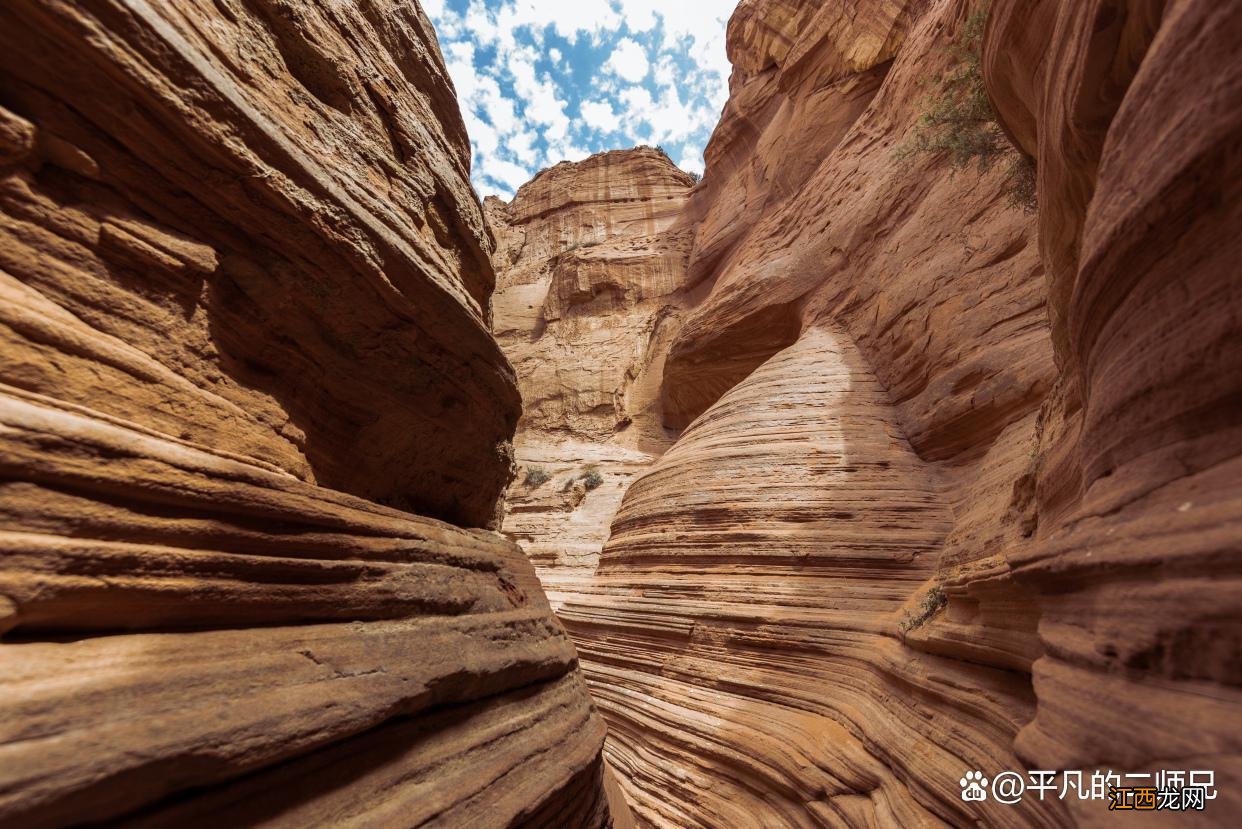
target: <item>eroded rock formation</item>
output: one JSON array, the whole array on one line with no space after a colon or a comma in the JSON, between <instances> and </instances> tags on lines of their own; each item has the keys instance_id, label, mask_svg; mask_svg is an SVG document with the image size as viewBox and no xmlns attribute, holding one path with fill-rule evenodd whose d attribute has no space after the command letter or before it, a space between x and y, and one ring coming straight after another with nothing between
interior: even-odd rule
<instances>
[{"instance_id":1,"label":"eroded rock formation","mask_svg":"<svg viewBox=\"0 0 1242 829\"><path fill-rule=\"evenodd\" d=\"M518 547L494 532L498 496L511 477L510 439L520 407L512 371L489 332L492 242L468 180L468 144L431 26L416 4L381 0L336 5L280 0L131 3L120 0L16 0L0 5L0 682L0 823L33 827L116 819L139 825L601 825L607 820L599 760L604 725L589 703L571 646Z\"/></svg>"},{"instance_id":2,"label":"eroded rock formation","mask_svg":"<svg viewBox=\"0 0 1242 829\"><path fill-rule=\"evenodd\" d=\"M496 336L516 370L525 409L514 442L519 474L508 492L505 528L554 581L576 569L593 570L626 486L671 444L671 436L662 425L658 400L663 361L679 310L692 232L671 225L682 213L693 180L655 148L604 152L577 164L563 163L544 171L522 188L508 205L489 197L485 207L497 241L498 278L494 303ZM598 485L586 478L594 471L600 475Z\"/></svg>"},{"instance_id":3,"label":"eroded rock formation","mask_svg":"<svg viewBox=\"0 0 1242 829\"><path fill-rule=\"evenodd\" d=\"M1074 766L1113 763L1141 769L1186 764L1215 769L1219 780L1242 774L1242 404L1242 286L1238 269L1242 222L1242 7L1206 2L1057 2L1032 9L1012 0L998 0L989 23L986 75L1005 126L1039 162L1039 241L1047 272L1049 319L1060 375L1041 412L1034 499L1038 530L1033 544L1007 553L1017 581L1040 595L1039 633L1046 654L1033 667L1037 714L1018 736L1017 748L1034 763ZM1242 811L1242 794L1228 786L1206 819L1223 822ZM1041 72L1036 61L1000 58L1000 51L1054 56Z\"/></svg>"},{"instance_id":4,"label":"eroded rock formation","mask_svg":"<svg viewBox=\"0 0 1242 829\"><path fill-rule=\"evenodd\" d=\"M1237 776L1242 744L1239 619L1242 524L1242 363L1238 259L1242 17L1235 3L996 0L989 16L982 63L1002 129L1037 163L1039 211L1031 215L1008 204L1004 168L952 171L941 157L897 153L927 105L923 81L952 66L951 43L976 4L958 0L885 0L846 4L743 0L730 23L731 96L707 150L707 173L674 216L650 202L659 231L610 225L608 193L646 188L649 174L614 154L544 172L508 205L492 205L499 233L498 281L517 311L497 312L501 344L527 378L517 457L554 475L548 484L513 484L504 526L527 547L573 640L610 731L605 753L641 824L661 826L1109 825L1106 801L1026 797L1019 805L963 802L958 781L964 771L1214 769L1218 782ZM606 490L596 503L561 491L572 469L598 462ZM1223 826L1242 808L1238 792L1221 787L1205 812L1178 818ZM610 260L630 246L680 272L646 266L649 282ZM604 454L641 422L641 457ZM532 252L513 239L516 226L538 227ZM540 194L557 176L570 199ZM620 500L608 531L589 529Z\"/></svg>"}]
</instances>

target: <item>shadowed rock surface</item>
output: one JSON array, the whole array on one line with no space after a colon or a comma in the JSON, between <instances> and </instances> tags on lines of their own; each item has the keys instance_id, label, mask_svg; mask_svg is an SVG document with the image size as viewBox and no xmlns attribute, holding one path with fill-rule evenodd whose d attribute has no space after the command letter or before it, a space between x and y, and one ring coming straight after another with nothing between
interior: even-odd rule
<instances>
[{"instance_id":1,"label":"shadowed rock surface","mask_svg":"<svg viewBox=\"0 0 1242 829\"><path fill-rule=\"evenodd\" d=\"M1242 805L1227 781L1242 771L1238 607L1242 599L1242 361L1238 291L1242 16L1234 3L995 0L988 18L981 64L1001 128L1037 165L1038 210L1030 214L1008 203L1005 164L953 171L943 157L898 153L928 105L926 82L954 65L949 48L977 5L959 0L882 0L845 4L743 0L730 23L731 96L706 152L707 170L674 216L666 213L645 169L615 153L543 172L502 209L512 215L554 177L601 206L609 193L639 192L658 234L541 198L538 251L505 244L511 219L498 220L498 285L536 285L497 334L526 384L516 455L552 480L511 485L504 527L528 550L582 657L589 685L610 726L605 755L642 826L1112 825L1106 801L1025 797L1020 805L963 802L958 781L964 771L1214 769L1219 796L1203 812L1161 817L1188 825L1227 825ZM634 248L661 267L634 274L612 252ZM597 463L603 486L577 493L578 469ZM658 338L634 297L657 297ZM568 326L563 296L579 297Z\"/></svg>"},{"instance_id":2,"label":"shadowed rock surface","mask_svg":"<svg viewBox=\"0 0 1242 829\"><path fill-rule=\"evenodd\" d=\"M413 5L370 2L330 7L286 2L157 4L21 2L5 3L4 97L9 120L28 123L32 139L6 148L10 161L4 190L7 353L25 355L5 381L189 440L264 461L301 479L473 527L487 525L508 476L503 460L519 404L511 372L488 333L488 299L494 280L482 212L468 184L466 138L429 23Z\"/></svg>"},{"instance_id":3,"label":"shadowed rock surface","mask_svg":"<svg viewBox=\"0 0 1242 829\"><path fill-rule=\"evenodd\" d=\"M605 728L587 696L574 651L519 548L495 532L499 496L513 474L510 440L520 407L513 372L489 333L493 245L468 180L468 143L431 26L416 4L386 0L326 4L280 0L161 2L17 0L0 4L0 633L0 824L33 827L116 820L127 825L602 826L608 822L600 753Z\"/></svg>"}]
</instances>

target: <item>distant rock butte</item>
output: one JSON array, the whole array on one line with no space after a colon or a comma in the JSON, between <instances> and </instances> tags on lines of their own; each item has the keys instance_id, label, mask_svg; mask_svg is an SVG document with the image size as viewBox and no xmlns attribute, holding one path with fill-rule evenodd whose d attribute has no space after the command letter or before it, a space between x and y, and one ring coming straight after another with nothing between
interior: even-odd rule
<instances>
[{"instance_id":1,"label":"distant rock butte","mask_svg":"<svg viewBox=\"0 0 1242 829\"><path fill-rule=\"evenodd\" d=\"M531 559L557 573L580 568L593 569L626 485L670 446L672 436L661 424L658 396L664 358L677 318L692 230L671 226L684 211L693 181L655 148L605 152L578 163L553 166L522 187L509 204L488 197L484 207L496 239L497 287L493 302L495 335L515 368L525 406L514 443L519 474L508 492L504 530L521 541ZM590 490L583 479L593 467L600 471L602 484ZM533 470L541 470L551 478L536 487L526 480Z\"/></svg>"},{"instance_id":2,"label":"distant rock butte","mask_svg":"<svg viewBox=\"0 0 1242 829\"><path fill-rule=\"evenodd\" d=\"M116 820L126 825L603 826L608 822L600 756L605 727L589 700L573 649L519 547L496 533L499 497L512 475L511 438L520 406L514 375L489 331L493 244L468 179L468 142L431 25L415 3L376 0L334 5L290 0L179 2L16 0L0 4L0 633L0 825L34 827Z\"/></svg>"},{"instance_id":3,"label":"distant rock butte","mask_svg":"<svg viewBox=\"0 0 1242 829\"><path fill-rule=\"evenodd\" d=\"M1213 769L1219 782L1242 774L1242 284L1237 277L1242 221L1242 11L1235 3L993 0L985 37L983 71L1003 129L1038 165L1039 210L1031 215L1007 204L1003 169L951 171L939 157L894 158L927 103L923 82L951 65L947 49L973 5L962 0L871 0L850 5L743 0L729 24L730 97L706 151L707 175L695 186L655 149L614 151L543 171L507 204L490 198L484 208L496 238L495 333L517 371L524 404L503 528L527 550L578 650L590 689L610 728L604 753L641 826L1105 826L1106 802L1029 796L1016 806L961 800L963 771ZM1219 786L1219 797L1186 821L1220 825L1242 809L1237 787Z\"/></svg>"}]
</instances>

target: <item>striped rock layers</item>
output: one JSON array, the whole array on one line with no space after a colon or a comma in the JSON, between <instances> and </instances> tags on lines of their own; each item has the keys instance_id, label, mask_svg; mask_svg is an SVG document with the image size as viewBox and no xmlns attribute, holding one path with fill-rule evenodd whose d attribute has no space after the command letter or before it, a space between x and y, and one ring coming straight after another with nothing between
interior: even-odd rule
<instances>
[{"instance_id":1,"label":"striped rock layers","mask_svg":"<svg viewBox=\"0 0 1242 829\"><path fill-rule=\"evenodd\" d=\"M482 208L468 185L468 144L431 27L416 4L374 0L340 5L274 0L164 2L17 0L0 5L0 612L0 824L38 827L117 819L133 825L604 825L608 819L601 781L603 724L589 702L572 647L519 548L494 532L499 495L512 476L510 439L519 410L514 375L488 330L494 277Z\"/></svg>"},{"instance_id":2,"label":"striped rock layers","mask_svg":"<svg viewBox=\"0 0 1242 829\"><path fill-rule=\"evenodd\" d=\"M593 570L626 485L669 445L670 436L661 423L658 400L663 359L679 313L690 232L671 226L684 208L692 180L657 149L644 147L598 154L578 163L564 162L540 173L507 204L489 197L484 208L497 239L497 289L494 302L497 339L516 369L524 406L514 444L519 473L507 492L504 531L519 540L532 560L552 582L577 569Z\"/></svg>"},{"instance_id":3,"label":"striped rock layers","mask_svg":"<svg viewBox=\"0 0 1242 829\"><path fill-rule=\"evenodd\" d=\"M1242 810L1242 793L1228 782L1242 774L1242 400L1242 287L1237 268L1242 249L1242 9L1235 4L1192 2L998 3L989 21L984 73L1005 127L1039 162L1039 240L1047 275L1051 331L1060 369L1057 384L1042 409L1033 498L1038 528L1033 544L1009 556L1016 578L1041 594L1040 636L1046 653L1032 671L1039 707L1016 744L1030 762L1065 766L1120 765L1141 770L1187 766L1215 770L1221 793L1203 816L1205 822L1226 822Z\"/></svg>"},{"instance_id":4,"label":"striped rock layers","mask_svg":"<svg viewBox=\"0 0 1242 829\"><path fill-rule=\"evenodd\" d=\"M606 540L574 528L591 522L573 503L558 513L524 493L504 524L531 548L550 597L579 649L589 684L610 726L605 753L641 824L661 827L1108 825L1106 802L1029 796L1016 805L962 801L963 771L1213 769L1222 783L1237 775L1242 713L1238 674L1242 473L1238 255L1239 13L1230 3L996 0L988 20L982 66L1002 129L1037 163L1038 212L1008 204L1005 164L952 172L943 158L899 153L928 102L924 81L953 65L949 49L975 5L964 0L888 0L847 4L744 0L730 22L731 96L707 151L707 171L666 231L687 254L667 311L670 330L645 359L660 372L650 412L676 439L643 447L657 461L630 483L634 468L615 461L625 491ZM1238 793L1224 784L1207 810L1177 820L1221 825L1240 809ZM544 408L538 419L572 453L583 422ZM577 540L572 555L554 549L567 536ZM541 322L525 326L538 348Z\"/></svg>"}]
</instances>

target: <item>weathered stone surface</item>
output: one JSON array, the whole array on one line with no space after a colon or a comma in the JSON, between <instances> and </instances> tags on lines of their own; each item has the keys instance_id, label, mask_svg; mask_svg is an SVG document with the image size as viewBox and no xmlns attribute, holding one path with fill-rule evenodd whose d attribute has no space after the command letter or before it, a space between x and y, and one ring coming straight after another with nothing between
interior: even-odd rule
<instances>
[{"instance_id":1,"label":"weathered stone surface","mask_svg":"<svg viewBox=\"0 0 1242 829\"><path fill-rule=\"evenodd\" d=\"M488 197L484 209L496 239L497 288L494 304L496 337L516 369L525 407L514 442L519 473L507 493L503 531L521 543L552 595L561 596L557 586L591 578L626 486L668 447L672 438L662 425L658 399L664 356L681 307L690 233L670 226L683 210L693 180L659 151L646 147L598 154L578 163L563 163L541 172L507 203ZM611 778L612 813L619 827L632 825L622 792L627 783Z\"/></svg>"},{"instance_id":2,"label":"weathered stone surface","mask_svg":"<svg viewBox=\"0 0 1242 829\"><path fill-rule=\"evenodd\" d=\"M642 148L602 153L575 164L565 162L542 172L519 190L511 204L488 199L489 220L497 237L498 284L494 303L496 335L517 372L524 403L520 432L568 432L602 439L632 426L646 437L628 439L632 445L647 439L666 446L668 440L646 412L653 383L649 361L666 329L684 278L688 233L669 229L684 206L692 181L657 149Z\"/></svg>"},{"instance_id":3,"label":"weathered stone surface","mask_svg":"<svg viewBox=\"0 0 1242 829\"><path fill-rule=\"evenodd\" d=\"M652 344L637 326L587 356L549 350L560 385L544 380L523 414L549 433L533 455L555 480L511 493L505 526L528 548L581 654L588 682L611 728L605 753L641 824L657 826L1109 825L1106 802L1026 798L1019 807L961 801L962 771L1215 769L1218 783L1239 773L1242 713L1238 656L1242 511L1242 361L1238 288L1242 16L1231 3L996 0L988 25L983 66L1003 129L1038 162L1039 211L1032 216L1006 204L1003 169L951 171L944 159L894 153L926 106L923 81L950 65L946 49L973 5L962 0L820 4L745 0L730 23L731 96L707 151L707 172L654 246L689 250L662 341ZM635 445L654 459L647 471L617 453L610 459L625 493L582 502L552 493L575 464L600 457L601 425L561 402L593 389L578 364L607 364L640 351L661 378L643 412L676 440ZM1219 797L1187 823L1226 824L1239 809L1237 792L1220 787ZM622 281L606 268L574 269L566 297ZM518 327L534 344L501 340L510 355L551 344L533 314ZM620 501L607 541L584 528ZM523 265L521 256L498 259L498 282Z\"/></svg>"},{"instance_id":4,"label":"weathered stone surface","mask_svg":"<svg viewBox=\"0 0 1242 829\"><path fill-rule=\"evenodd\" d=\"M35 150L6 172L3 189L4 348L24 358L5 372L5 382L278 466L302 478L413 511L481 527L492 521L496 498L509 479L503 461L519 404L512 375L488 334L488 297L494 280L483 216L467 181L468 146L430 25L415 6L377 2L327 8L292 2L124 4L21 1L4 5L3 106L36 130Z\"/></svg>"},{"instance_id":5,"label":"weathered stone surface","mask_svg":"<svg viewBox=\"0 0 1242 829\"><path fill-rule=\"evenodd\" d=\"M1036 543L1011 555L1015 575L1041 593L1040 633L1047 655L1034 665L1037 715L1018 737L1018 747L1031 762L1070 765L1117 763L1141 769L1192 761L1229 779L1242 767L1242 630L1238 609L1242 601L1242 348L1242 285L1237 277L1242 217L1242 160L1237 139L1242 122L1242 10L1230 3L1045 3L1048 23L1034 31L1016 28L1021 3L998 2L989 26L987 77L1006 125L1039 154L1040 242L1049 277L1049 309L1061 377L1044 407L1033 502L1038 522ZM1007 48L1056 56L1044 72L1030 62L1000 61L997 55ZM1212 806L1215 819L1238 813L1242 797L1230 786ZM1149 723L1141 729L1115 727L1128 722Z\"/></svg>"},{"instance_id":6,"label":"weathered stone surface","mask_svg":"<svg viewBox=\"0 0 1242 829\"><path fill-rule=\"evenodd\" d=\"M941 484L900 435L884 393L846 335L814 327L720 398L627 493L595 580L576 596L552 595L588 666L588 676L612 729L609 758L647 821L660 825L812 826L875 820L902 826L967 821L980 815L957 797L957 767L989 765L1005 752L1005 739L1029 714L1022 683L1010 672L909 651L894 634L894 620L906 599L923 594L953 513L941 496ZM1013 809L997 805L985 813L990 823L1003 822ZM1052 806L1026 818L1047 823Z\"/></svg>"},{"instance_id":7,"label":"weathered stone surface","mask_svg":"<svg viewBox=\"0 0 1242 829\"><path fill-rule=\"evenodd\" d=\"M468 144L432 30L417 4L375 0L337 5L277 0L175 2L20 0L0 6L0 617L0 824L32 827L115 821L134 825L601 826L609 822L600 752L605 730L586 693L573 649L519 547L494 532L499 495L510 479L518 400L513 372L489 332L493 246L468 179Z\"/></svg>"},{"instance_id":8,"label":"weathered stone surface","mask_svg":"<svg viewBox=\"0 0 1242 829\"><path fill-rule=\"evenodd\" d=\"M670 226L683 210L693 181L662 153L649 147L598 154L578 163L563 163L544 171L520 189L508 205L490 197L484 206L497 240L497 290L494 304L497 338L517 371L525 408L514 441L519 473L507 494L504 531L519 540L550 583L577 568L593 569L626 485L668 447L672 438L662 426L657 400L664 355L679 314L690 233ZM593 470L600 475L600 485L590 489L584 478ZM531 471L540 470L550 478L536 485Z\"/></svg>"}]
</instances>

